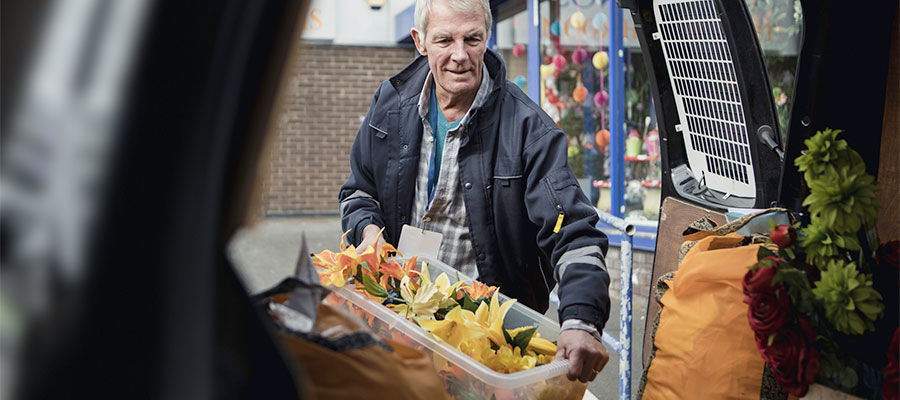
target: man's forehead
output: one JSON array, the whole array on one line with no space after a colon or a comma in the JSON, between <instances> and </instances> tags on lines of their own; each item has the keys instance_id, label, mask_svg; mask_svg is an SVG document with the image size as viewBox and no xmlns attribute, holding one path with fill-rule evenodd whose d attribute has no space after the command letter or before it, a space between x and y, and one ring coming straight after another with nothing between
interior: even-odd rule
<instances>
[{"instance_id":1,"label":"man's forehead","mask_svg":"<svg viewBox=\"0 0 900 400\"><path fill-rule=\"evenodd\" d=\"M429 30L429 34L436 36L447 36L460 35L468 37L479 35L483 36L485 33L485 29L482 27L476 28L472 28L467 30L463 29L452 29L456 27L443 28L439 26L435 26Z\"/></svg>"}]
</instances>

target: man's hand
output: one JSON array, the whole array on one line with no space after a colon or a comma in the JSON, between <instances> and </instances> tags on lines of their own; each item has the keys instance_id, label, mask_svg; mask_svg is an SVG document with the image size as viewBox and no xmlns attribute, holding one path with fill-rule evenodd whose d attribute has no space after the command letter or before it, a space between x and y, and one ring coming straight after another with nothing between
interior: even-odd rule
<instances>
[{"instance_id":1,"label":"man's hand","mask_svg":"<svg viewBox=\"0 0 900 400\"><path fill-rule=\"evenodd\" d=\"M608 361L609 357L606 348L601 342L597 340L589 333L583 330L573 329L568 329L561 332L557 340L558 348L554 361L559 360L568 359L570 362L567 374L568 379L573 381L577 379L583 382L589 382L596 378L597 374L601 371Z\"/></svg>"},{"instance_id":2,"label":"man's hand","mask_svg":"<svg viewBox=\"0 0 900 400\"><path fill-rule=\"evenodd\" d=\"M363 228L362 240L357 248L359 252L365 251L366 248L370 245L374 245L377 253L380 249L380 245L384 243L384 241L380 234L381 232L381 228L374 224L370 224Z\"/></svg>"}]
</instances>

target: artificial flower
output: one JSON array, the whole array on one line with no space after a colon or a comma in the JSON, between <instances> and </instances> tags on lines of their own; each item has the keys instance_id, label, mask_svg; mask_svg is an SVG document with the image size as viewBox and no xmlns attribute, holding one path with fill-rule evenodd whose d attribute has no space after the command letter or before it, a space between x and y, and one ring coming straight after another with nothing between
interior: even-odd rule
<instances>
[{"instance_id":1,"label":"artificial flower","mask_svg":"<svg viewBox=\"0 0 900 400\"><path fill-rule=\"evenodd\" d=\"M457 299L462 299L462 292L465 291L473 300L477 300L484 297L489 297L497 288L496 286L492 286L482 283L478 281L473 281L469 284L465 284L460 287L461 291L457 295Z\"/></svg>"},{"instance_id":2,"label":"artificial flower","mask_svg":"<svg viewBox=\"0 0 900 400\"><path fill-rule=\"evenodd\" d=\"M772 282L777 272L776 266L785 260L775 257L770 256L759 261L757 265L762 265L758 268L749 270L744 276L742 284L745 297L751 297L754 293L769 292L774 290ZM745 298L744 302L749 304L749 301Z\"/></svg>"},{"instance_id":3,"label":"artificial flower","mask_svg":"<svg viewBox=\"0 0 900 400\"><path fill-rule=\"evenodd\" d=\"M819 353L811 344L814 337L813 332L805 320L799 319L798 324L778 332L770 346L759 342L759 336L757 340L764 359L771 367L771 371L774 377L789 394L799 397L806 395L809 384L812 383L818 371Z\"/></svg>"},{"instance_id":4,"label":"artificial flower","mask_svg":"<svg viewBox=\"0 0 900 400\"><path fill-rule=\"evenodd\" d=\"M824 302L826 316L838 331L848 334L859 335L868 330L874 330L874 321L882 315L884 307L881 294L873 288L873 284L870 276L859 272L854 262L847 263L840 259L830 260L826 269L822 270L821 277L812 291L815 296Z\"/></svg>"},{"instance_id":5,"label":"artificial flower","mask_svg":"<svg viewBox=\"0 0 900 400\"><path fill-rule=\"evenodd\" d=\"M516 299L509 299L500 306L499 299L499 291L496 291L491 298L490 305L485 316L483 311L480 319L482 326L486 328L488 336L496 345L506 344L507 342L503 333L503 321L508 311L516 301ZM477 319L479 316L478 312L487 304L482 302L475 314Z\"/></svg>"},{"instance_id":6,"label":"artificial flower","mask_svg":"<svg viewBox=\"0 0 900 400\"><path fill-rule=\"evenodd\" d=\"M405 303L389 305L389 308L407 318L434 318L434 314L438 309L445 297L432 282L422 283L418 289L414 293L410 286L412 282L408 276L402 279L400 285L401 298L407 302Z\"/></svg>"},{"instance_id":7,"label":"artificial flower","mask_svg":"<svg viewBox=\"0 0 900 400\"><path fill-rule=\"evenodd\" d=\"M443 296L439 306L442 308L452 306L458 303L454 300L457 289L463 282L459 281L454 284L450 284L449 279L445 273L441 273L435 280L434 284L439 293Z\"/></svg>"},{"instance_id":8,"label":"artificial flower","mask_svg":"<svg viewBox=\"0 0 900 400\"><path fill-rule=\"evenodd\" d=\"M486 337L484 331L475 320L474 313L464 309L460 306L456 306L446 314L443 320L437 320L425 318L417 318L416 322L424 329L440 339L457 348L463 343L474 341Z\"/></svg>"},{"instance_id":9,"label":"artificial flower","mask_svg":"<svg viewBox=\"0 0 900 400\"><path fill-rule=\"evenodd\" d=\"M780 248L786 248L792 246L796 240L797 236L796 229L789 225L777 225L770 235L770 237L775 244Z\"/></svg>"},{"instance_id":10,"label":"artificial flower","mask_svg":"<svg viewBox=\"0 0 900 400\"><path fill-rule=\"evenodd\" d=\"M792 317L790 299L786 289L780 283L776 285L776 290L758 292L752 295L748 303L746 296L744 300L748 305L748 317L750 326L757 335L767 338L771 335L777 333Z\"/></svg>"}]
</instances>

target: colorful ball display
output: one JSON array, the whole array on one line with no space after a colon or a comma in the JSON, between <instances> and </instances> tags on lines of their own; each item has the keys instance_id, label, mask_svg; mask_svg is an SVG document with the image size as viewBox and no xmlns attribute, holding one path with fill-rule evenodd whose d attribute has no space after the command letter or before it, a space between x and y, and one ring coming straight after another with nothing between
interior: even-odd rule
<instances>
[{"instance_id":1,"label":"colorful ball display","mask_svg":"<svg viewBox=\"0 0 900 400\"><path fill-rule=\"evenodd\" d=\"M597 132L595 136L595 140L597 147L599 151L605 151L605 150L609 143L610 137L610 133L607 129L602 129Z\"/></svg>"},{"instance_id":2,"label":"colorful ball display","mask_svg":"<svg viewBox=\"0 0 900 400\"><path fill-rule=\"evenodd\" d=\"M527 78L522 75L517 75L514 79L513 81L518 87L523 89L526 87L527 83Z\"/></svg>"},{"instance_id":3,"label":"colorful ball display","mask_svg":"<svg viewBox=\"0 0 900 400\"><path fill-rule=\"evenodd\" d=\"M554 21L550 26L550 33L555 36L559 36L560 32L560 25L559 21Z\"/></svg>"},{"instance_id":4,"label":"colorful ball display","mask_svg":"<svg viewBox=\"0 0 900 400\"><path fill-rule=\"evenodd\" d=\"M609 57L607 53L603 51L599 51L593 56L592 61L594 68L602 70L608 66L609 61Z\"/></svg>"},{"instance_id":5,"label":"colorful ball display","mask_svg":"<svg viewBox=\"0 0 900 400\"><path fill-rule=\"evenodd\" d=\"M581 85L578 85L573 91L572 96L575 101L579 103L583 102L586 98L588 94L588 89Z\"/></svg>"},{"instance_id":6,"label":"colorful ball display","mask_svg":"<svg viewBox=\"0 0 900 400\"><path fill-rule=\"evenodd\" d=\"M574 28L579 29L583 27L586 19L584 14L579 10L572 14L569 20L570 23Z\"/></svg>"},{"instance_id":7,"label":"colorful ball display","mask_svg":"<svg viewBox=\"0 0 900 400\"><path fill-rule=\"evenodd\" d=\"M603 26L606 22L607 20L607 16L606 14L601 12L597 14L593 17L592 22L593 25L596 29L601 30Z\"/></svg>"},{"instance_id":8,"label":"colorful ball display","mask_svg":"<svg viewBox=\"0 0 900 400\"><path fill-rule=\"evenodd\" d=\"M521 57L526 54L526 49L525 45L520 43L513 46L512 51L513 55L516 57Z\"/></svg>"},{"instance_id":9,"label":"colorful ball display","mask_svg":"<svg viewBox=\"0 0 900 400\"><path fill-rule=\"evenodd\" d=\"M557 70L561 70L565 68L567 64L567 61L565 57L561 55L558 55L553 58L553 65L555 66Z\"/></svg>"},{"instance_id":10,"label":"colorful ball display","mask_svg":"<svg viewBox=\"0 0 900 400\"><path fill-rule=\"evenodd\" d=\"M579 64L579 65L584 63L588 56L587 51L580 47L574 51L572 55L572 59L575 64Z\"/></svg>"},{"instance_id":11,"label":"colorful ball display","mask_svg":"<svg viewBox=\"0 0 900 400\"><path fill-rule=\"evenodd\" d=\"M540 68L540 75L542 79L546 78L552 75L555 69L555 65L547 63L549 64L541 65Z\"/></svg>"},{"instance_id":12,"label":"colorful ball display","mask_svg":"<svg viewBox=\"0 0 900 400\"><path fill-rule=\"evenodd\" d=\"M596 106L601 108L607 106L609 103L609 96L607 92L605 91L600 91L595 94L593 99L594 103Z\"/></svg>"}]
</instances>

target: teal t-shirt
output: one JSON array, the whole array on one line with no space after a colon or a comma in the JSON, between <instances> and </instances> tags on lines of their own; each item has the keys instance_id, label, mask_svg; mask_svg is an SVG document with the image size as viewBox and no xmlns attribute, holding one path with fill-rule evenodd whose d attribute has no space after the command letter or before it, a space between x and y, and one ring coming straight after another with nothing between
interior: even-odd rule
<instances>
[{"instance_id":1,"label":"teal t-shirt","mask_svg":"<svg viewBox=\"0 0 900 400\"><path fill-rule=\"evenodd\" d=\"M459 124L460 120L449 122L439 109L436 97L436 88L434 83L432 83L431 96L429 103L429 121L433 132L434 144L431 160L429 167L428 192L429 203L433 196L433 191L439 176L444 145L448 131L456 128Z\"/></svg>"}]
</instances>

